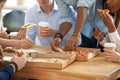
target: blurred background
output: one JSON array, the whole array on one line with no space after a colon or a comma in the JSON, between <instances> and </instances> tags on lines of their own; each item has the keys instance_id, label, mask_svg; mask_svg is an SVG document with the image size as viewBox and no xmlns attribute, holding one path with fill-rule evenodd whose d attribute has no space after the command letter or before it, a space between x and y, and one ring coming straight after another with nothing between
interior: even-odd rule
<instances>
[{"instance_id":1,"label":"blurred background","mask_svg":"<svg viewBox=\"0 0 120 80\"><path fill-rule=\"evenodd\" d=\"M8 33L13 32L18 32L20 29L22 25L23 27L24 23L25 11L29 8L33 6L36 2L36 0L7 0L7 2L6 2L1 14L2 14L1 17L2 17L3 25L3 26L7 28L7 31Z\"/></svg>"}]
</instances>

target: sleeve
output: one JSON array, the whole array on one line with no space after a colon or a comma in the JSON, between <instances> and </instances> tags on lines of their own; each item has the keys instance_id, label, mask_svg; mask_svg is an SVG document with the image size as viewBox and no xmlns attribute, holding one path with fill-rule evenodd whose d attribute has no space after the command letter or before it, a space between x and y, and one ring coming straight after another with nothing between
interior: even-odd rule
<instances>
[{"instance_id":1,"label":"sleeve","mask_svg":"<svg viewBox=\"0 0 120 80\"><path fill-rule=\"evenodd\" d=\"M71 10L69 5L67 4L65 4L67 3L62 0L56 0L56 2L58 6L60 13L60 23L59 24L66 22L68 22L72 24L73 20L71 16L72 16Z\"/></svg>"},{"instance_id":2,"label":"sleeve","mask_svg":"<svg viewBox=\"0 0 120 80\"><path fill-rule=\"evenodd\" d=\"M25 24L29 23L33 23L34 22L34 18L32 13L34 12L30 10L28 10L25 15ZM35 41L36 33L37 35L36 31L36 27L32 27L34 28L28 28L27 31L26 36L27 34L28 38L33 39L31 40Z\"/></svg>"},{"instance_id":3,"label":"sleeve","mask_svg":"<svg viewBox=\"0 0 120 80\"><path fill-rule=\"evenodd\" d=\"M116 31L112 33L108 33L110 40L110 41L115 43L116 47L116 51L120 52L120 37L117 31L116 29Z\"/></svg>"},{"instance_id":4,"label":"sleeve","mask_svg":"<svg viewBox=\"0 0 120 80\"><path fill-rule=\"evenodd\" d=\"M89 8L97 1L95 0L79 0L77 4L77 7L84 7Z\"/></svg>"},{"instance_id":5,"label":"sleeve","mask_svg":"<svg viewBox=\"0 0 120 80\"><path fill-rule=\"evenodd\" d=\"M104 43L109 42L110 42L109 36L107 34L101 42L99 42L102 47L104 44Z\"/></svg>"},{"instance_id":6,"label":"sleeve","mask_svg":"<svg viewBox=\"0 0 120 80\"><path fill-rule=\"evenodd\" d=\"M14 74L14 70L12 66L11 65L7 65L4 69L5 70L0 71L0 80L10 80L13 74Z\"/></svg>"}]
</instances>

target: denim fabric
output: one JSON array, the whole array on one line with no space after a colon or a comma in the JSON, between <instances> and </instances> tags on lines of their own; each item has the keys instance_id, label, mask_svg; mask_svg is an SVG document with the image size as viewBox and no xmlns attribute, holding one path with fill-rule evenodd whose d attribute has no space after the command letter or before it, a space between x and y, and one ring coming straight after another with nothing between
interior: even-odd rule
<instances>
[{"instance_id":1,"label":"denim fabric","mask_svg":"<svg viewBox=\"0 0 120 80\"><path fill-rule=\"evenodd\" d=\"M0 71L0 80L10 80L13 74L14 74L14 70L12 66L11 65L7 65L4 69L5 70Z\"/></svg>"}]
</instances>

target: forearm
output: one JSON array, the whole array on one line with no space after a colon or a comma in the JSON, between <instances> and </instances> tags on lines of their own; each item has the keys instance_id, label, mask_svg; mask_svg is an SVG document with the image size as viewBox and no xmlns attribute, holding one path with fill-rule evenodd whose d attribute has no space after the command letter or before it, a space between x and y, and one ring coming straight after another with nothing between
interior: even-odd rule
<instances>
[{"instance_id":1,"label":"forearm","mask_svg":"<svg viewBox=\"0 0 120 80\"><path fill-rule=\"evenodd\" d=\"M115 29L115 25L110 25L110 27L108 27L108 32L110 33L115 32L116 28Z\"/></svg>"},{"instance_id":2,"label":"forearm","mask_svg":"<svg viewBox=\"0 0 120 80\"><path fill-rule=\"evenodd\" d=\"M83 26L86 19L87 12L87 8L83 7L79 7L77 10L77 16L76 23L75 27L74 32L75 33L79 34L81 31Z\"/></svg>"},{"instance_id":3,"label":"forearm","mask_svg":"<svg viewBox=\"0 0 120 80\"><path fill-rule=\"evenodd\" d=\"M2 46L3 47L16 47L19 43L18 42L18 41L11 40L5 39L0 38L0 43ZM17 42L18 44L16 44Z\"/></svg>"},{"instance_id":4,"label":"forearm","mask_svg":"<svg viewBox=\"0 0 120 80\"><path fill-rule=\"evenodd\" d=\"M66 35L66 34L70 29L72 25L72 24L68 22L65 22L60 25L60 29L59 29L61 34L64 36Z\"/></svg>"}]
</instances>

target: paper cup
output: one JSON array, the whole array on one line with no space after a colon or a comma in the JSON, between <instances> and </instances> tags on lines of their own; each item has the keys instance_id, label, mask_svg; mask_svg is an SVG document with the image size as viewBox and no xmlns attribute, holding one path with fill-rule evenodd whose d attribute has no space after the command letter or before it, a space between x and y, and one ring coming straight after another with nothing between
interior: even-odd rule
<instances>
[{"instance_id":1,"label":"paper cup","mask_svg":"<svg viewBox=\"0 0 120 80\"><path fill-rule=\"evenodd\" d=\"M38 27L39 29L38 29L40 33L40 29L42 31L45 27L46 28L50 27L50 26L48 22L40 21L42 22L39 22ZM40 38L43 38L43 36L39 34Z\"/></svg>"},{"instance_id":2,"label":"paper cup","mask_svg":"<svg viewBox=\"0 0 120 80\"><path fill-rule=\"evenodd\" d=\"M115 43L104 43L104 48L110 49L111 50L115 50Z\"/></svg>"}]
</instances>

